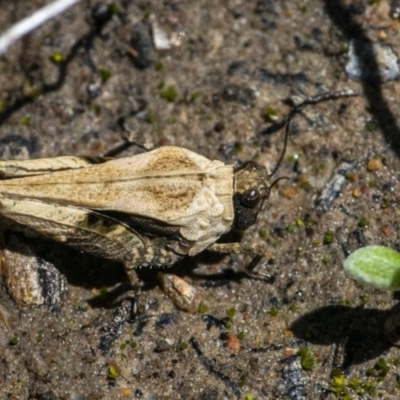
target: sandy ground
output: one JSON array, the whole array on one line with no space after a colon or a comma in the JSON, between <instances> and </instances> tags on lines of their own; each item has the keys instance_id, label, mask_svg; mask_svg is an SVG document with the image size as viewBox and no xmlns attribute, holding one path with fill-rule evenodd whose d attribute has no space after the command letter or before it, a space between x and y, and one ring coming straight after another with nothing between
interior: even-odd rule
<instances>
[{"instance_id":1,"label":"sandy ground","mask_svg":"<svg viewBox=\"0 0 400 400\"><path fill-rule=\"evenodd\" d=\"M293 118L286 155L277 176L289 177L274 189L257 225L244 232L242 241L268 244L268 252L257 269L270 275L267 280L247 279L241 272L251 259L236 255L223 256L205 252L193 259L185 259L173 271L203 292L202 311L191 314L179 310L157 285L156 271L143 271L142 312L133 322L129 321L130 301L121 299L120 282L127 282L121 265L79 253L48 240L7 236L6 242L55 274L50 274L47 305L26 308L12 301L5 283L0 286L0 399L297 399L398 399L400 352L388 342L383 333L384 321L398 309L396 296L359 285L344 275L342 263L347 254L364 244L381 244L399 249L398 177L400 148L398 63L400 24L390 17L387 1L316 0L136 1L121 0L110 4L85 1L12 46L0 62L0 157L21 159L75 154L128 156L144 151L136 146L124 146L123 135L148 146L177 145L235 166L248 159L273 168L283 147L282 123L290 110L288 101L337 90L357 90L361 95L310 105ZM4 2L0 16L2 31L44 4L43 0ZM335 197L325 197L336 179L344 177ZM17 271L29 261L13 261Z\"/></svg>"}]
</instances>

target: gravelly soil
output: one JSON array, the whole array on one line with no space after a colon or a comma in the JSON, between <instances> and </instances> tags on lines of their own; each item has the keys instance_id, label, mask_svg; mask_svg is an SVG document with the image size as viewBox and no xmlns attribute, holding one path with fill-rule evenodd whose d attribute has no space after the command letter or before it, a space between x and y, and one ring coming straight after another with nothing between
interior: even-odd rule
<instances>
[{"instance_id":1,"label":"gravelly soil","mask_svg":"<svg viewBox=\"0 0 400 400\"><path fill-rule=\"evenodd\" d=\"M12 46L0 62L0 154L2 158L33 158L75 154L128 156L144 151L137 147L124 146L123 135L147 146L175 145L189 148L207 157L238 165L243 160L254 160L273 169L283 146L282 122L291 109L285 100L352 88L361 96L328 101L303 109L292 121L287 153L278 175L290 177L275 188L257 225L244 233L243 240L268 244L269 251L259 268L272 277L264 280L246 279L240 272L250 259L238 255L220 256L207 252L177 265L173 271L203 291L203 313L189 314L178 310L157 285L155 271L143 271L144 287L141 298L147 305L146 313L132 323L125 322L129 303L120 301L118 284L127 280L121 265L94 258L38 238L22 239L44 262L56 267L67 280L68 294L60 306L22 307L11 301L5 284L0 287L0 320L0 398L23 399L294 399L375 398L398 399L399 351L383 335L383 322L398 309L396 295L362 287L346 277L341 264L347 253L364 244L383 244L399 249L398 180L400 145L399 117L400 89L396 73L400 25L389 16L388 2L295 0L279 1L121 1L110 4L85 1ZM17 1L4 3L0 17L2 30L45 4L41 1ZM347 175L339 196L321 210L320 196L338 174ZM392 56L395 72L387 68L379 84L377 71L384 61L371 50L374 43ZM351 56L361 61L360 81L350 80L345 68ZM166 34L171 49L162 50L154 47L156 27ZM359 227L362 217L368 221L367 227ZM106 286L116 296L104 295ZM359 39L351 52L351 39ZM327 231L334 235L331 244L327 238Z\"/></svg>"}]
</instances>

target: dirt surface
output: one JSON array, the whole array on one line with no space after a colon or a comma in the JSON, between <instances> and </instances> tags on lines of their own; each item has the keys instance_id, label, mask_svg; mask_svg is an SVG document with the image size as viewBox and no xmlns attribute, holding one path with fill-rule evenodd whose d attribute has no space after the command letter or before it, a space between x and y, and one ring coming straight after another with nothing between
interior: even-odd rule
<instances>
[{"instance_id":1,"label":"dirt surface","mask_svg":"<svg viewBox=\"0 0 400 400\"><path fill-rule=\"evenodd\" d=\"M382 244L399 249L398 188L400 145L398 64L400 25L390 17L387 1L346 0L230 1L119 1L112 3L83 2L10 47L0 62L0 157L5 158L34 158L76 154L126 156L143 152L138 146L124 146L123 135L147 147L174 145L189 148L204 156L237 165L246 160L254 160L272 169L283 147L283 123L291 108L286 102L330 91L353 89L361 96L328 101L305 108L293 118L286 156L277 176L289 176L274 189L258 224L244 233L242 241L268 244L269 251L257 269L270 275L268 279L247 279L241 272L251 259L236 255L223 256L205 252L174 267L174 272L204 292L201 312L190 314L178 310L157 285L156 271L142 271L144 311L129 323L131 301L121 299L120 282L127 282L121 265L94 258L46 240L8 236L7 243L36 260L40 268L62 274L49 289L45 306L24 307L13 302L4 283L0 288L0 399L328 399L399 399L399 351L388 342L383 331L385 319L399 311L396 295L366 288L345 277L342 264L346 254L365 244ZM45 1L20 1L4 3L0 17L2 30L41 7ZM333 180L345 176L334 197Z\"/></svg>"}]
</instances>

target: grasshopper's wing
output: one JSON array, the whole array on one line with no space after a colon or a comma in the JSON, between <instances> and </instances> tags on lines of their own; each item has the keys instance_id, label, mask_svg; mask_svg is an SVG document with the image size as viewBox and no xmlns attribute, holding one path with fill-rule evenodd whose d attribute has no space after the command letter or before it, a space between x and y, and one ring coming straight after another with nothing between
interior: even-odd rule
<instances>
[{"instance_id":1,"label":"grasshopper's wing","mask_svg":"<svg viewBox=\"0 0 400 400\"><path fill-rule=\"evenodd\" d=\"M102 157L87 157L63 156L58 157L28 160L0 160L0 179L17 178L38 175L43 175L43 174L57 171L72 170L83 168L85 168L94 164L99 164L108 161L109 159Z\"/></svg>"},{"instance_id":2,"label":"grasshopper's wing","mask_svg":"<svg viewBox=\"0 0 400 400\"><path fill-rule=\"evenodd\" d=\"M88 210L72 207L63 206L28 200L20 200L16 201L5 198L0 198L0 214L7 227L23 231L36 232L57 241L90 254L117 261L126 261L131 259L135 253L143 252L146 246L146 238L142 238L139 234L122 224L106 216Z\"/></svg>"},{"instance_id":3,"label":"grasshopper's wing","mask_svg":"<svg viewBox=\"0 0 400 400\"><path fill-rule=\"evenodd\" d=\"M181 236L193 245L188 255L196 254L218 239L222 234L230 230L234 218L233 201L233 167L224 165L221 161L212 161L188 150L175 147L163 147L154 151L133 157L113 160L100 164L72 170L58 171L35 176L0 181L0 196L12 199L31 199L54 204L69 205L95 210L108 210L147 218L178 227Z\"/></svg>"}]
</instances>

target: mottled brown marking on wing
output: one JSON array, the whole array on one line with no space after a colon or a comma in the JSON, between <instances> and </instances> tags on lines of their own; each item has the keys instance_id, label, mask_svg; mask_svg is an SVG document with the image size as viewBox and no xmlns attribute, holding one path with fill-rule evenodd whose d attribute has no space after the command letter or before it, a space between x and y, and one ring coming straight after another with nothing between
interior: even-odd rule
<instances>
[{"instance_id":1,"label":"mottled brown marking on wing","mask_svg":"<svg viewBox=\"0 0 400 400\"><path fill-rule=\"evenodd\" d=\"M178 176L178 179L162 180L155 181L154 184L147 184L143 191L147 192L151 200L156 204L159 211L184 209L186 207L190 206L199 189L202 184L202 179L190 179L195 182L190 182Z\"/></svg>"},{"instance_id":2,"label":"mottled brown marking on wing","mask_svg":"<svg viewBox=\"0 0 400 400\"><path fill-rule=\"evenodd\" d=\"M160 171L164 171L162 172L173 170L184 172L189 170L194 172L195 171L200 171L200 168L195 164L193 160L184 155L184 153L181 148L168 147L168 150L160 153L148 163L148 167L147 169L153 173Z\"/></svg>"}]
</instances>

